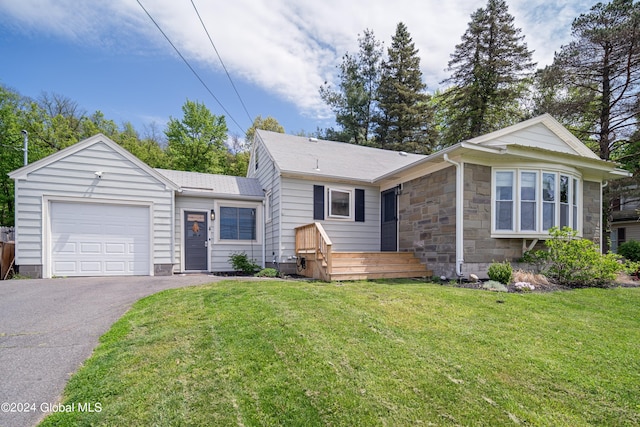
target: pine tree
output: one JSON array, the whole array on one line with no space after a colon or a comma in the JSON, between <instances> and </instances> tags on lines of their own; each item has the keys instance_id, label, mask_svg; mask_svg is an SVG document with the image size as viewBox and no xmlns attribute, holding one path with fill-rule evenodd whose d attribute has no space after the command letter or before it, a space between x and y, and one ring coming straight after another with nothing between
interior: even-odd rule
<instances>
[{"instance_id":1,"label":"pine tree","mask_svg":"<svg viewBox=\"0 0 640 427\"><path fill-rule=\"evenodd\" d=\"M518 101L526 89L525 79L536 65L531 62L532 51L529 51L520 30L514 27L514 17L508 13L508 6L504 0L489 0L485 8L480 8L471 15L471 20L460 44L456 46L448 65L448 69L453 75L442 83L453 84L444 94L447 112L445 136L448 145L498 129L521 119L523 115L519 112Z\"/></svg>"},{"instance_id":2,"label":"pine tree","mask_svg":"<svg viewBox=\"0 0 640 427\"><path fill-rule=\"evenodd\" d=\"M357 54L346 53L340 66L339 81L338 89L333 90L327 81L320 89L320 96L336 115L336 122L343 130L336 132L331 130L332 139L363 145L369 145L372 134L373 115L376 110L376 101L375 97L379 82L382 53L382 48L371 30L365 30L363 35L358 37L359 50Z\"/></svg>"},{"instance_id":3,"label":"pine tree","mask_svg":"<svg viewBox=\"0 0 640 427\"><path fill-rule=\"evenodd\" d=\"M379 112L376 118L376 133L379 145L384 148L419 153L428 153L432 152L431 123L432 113L429 102L429 97L425 92L426 86L423 82L418 52L405 24L398 23L390 47L387 52L389 58L382 64L382 74L378 92Z\"/></svg>"},{"instance_id":4,"label":"pine tree","mask_svg":"<svg viewBox=\"0 0 640 427\"><path fill-rule=\"evenodd\" d=\"M614 0L607 4L599 3L592 7L589 13L583 14L574 20L572 27L573 42L562 47L554 60L554 64L562 73L564 85L569 88L579 88L586 95L583 102L564 103L563 107L590 119L588 134L582 135L582 139L593 138L598 142L597 153L603 160L617 159L616 150L623 151L630 136L637 127L637 119L640 114L639 96L640 92L640 3L629 0Z\"/></svg>"}]
</instances>

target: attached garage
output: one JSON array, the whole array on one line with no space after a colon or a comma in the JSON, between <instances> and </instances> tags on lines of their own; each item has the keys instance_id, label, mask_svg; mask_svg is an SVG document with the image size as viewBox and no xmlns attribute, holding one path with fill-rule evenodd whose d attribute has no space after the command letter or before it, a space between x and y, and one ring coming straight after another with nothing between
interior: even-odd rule
<instances>
[{"instance_id":1,"label":"attached garage","mask_svg":"<svg viewBox=\"0 0 640 427\"><path fill-rule=\"evenodd\" d=\"M16 263L19 273L25 276L37 278L85 276L169 275L173 273L175 258L173 246L175 233L174 221L176 184L103 135L99 134L8 174L15 182L16 230Z\"/></svg>"},{"instance_id":2,"label":"attached garage","mask_svg":"<svg viewBox=\"0 0 640 427\"><path fill-rule=\"evenodd\" d=\"M106 136L98 134L10 173L15 182L15 214L16 224L15 265L19 274L32 278L153 275L170 275L176 272L230 271L229 254L242 251L253 254L256 260L264 260L262 212L263 191L257 179L151 168ZM256 213L252 218L256 232L253 239L218 238L222 208L243 208Z\"/></svg>"},{"instance_id":3,"label":"attached garage","mask_svg":"<svg viewBox=\"0 0 640 427\"><path fill-rule=\"evenodd\" d=\"M51 268L53 276L107 276L130 275L150 275L150 210L148 206L137 206L114 204L57 202L52 200L49 207L51 252Z\"/></svg>"}]
</instances>

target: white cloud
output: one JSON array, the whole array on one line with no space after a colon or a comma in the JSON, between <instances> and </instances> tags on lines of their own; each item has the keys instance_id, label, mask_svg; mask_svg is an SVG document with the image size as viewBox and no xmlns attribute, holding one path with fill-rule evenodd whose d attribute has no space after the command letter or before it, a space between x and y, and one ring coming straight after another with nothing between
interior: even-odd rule
<instances>
[{"instance_id":1,"label":"white cloud","mask_svg":"<svg viewBox=\"0 0 640 427\"><path fill-rule=\"evenodd\" d=\"M326 0L320 3L297 0L237 0L226 2L210 2L203 0L194 1L225 64L235 80L244 79L297 106L301 112L319 117L326 114L326 107L319 98L318 88L329 77L333 76L344 52L357 52L357 35L369 28L388 47L397 23L401 21L406 24L420 52L422 69L429 90L435 90L448 75L445 70L451 53L466 29L472 12L486 5L486 1L462 0L451 1L429 0ZM30 31L42 31L78 42L91 43L102 47L140 51L151 44L155 53L161 51L174 55L172 50L135 0L112 0L108 2L85 0L22 0L18 2L0 1L0 12L10 15L17 25ZM540 0L511 0L509 10L522 30L529 48L536 51L534 59L542 66L551 62L554 51L570 39L570 22L580 13L588 11L589 4L582 0L567 2ZM219 69L220 65L190 2L169 0L140 0L152 16L186 57Z\"/></svg>"}]
</instances>

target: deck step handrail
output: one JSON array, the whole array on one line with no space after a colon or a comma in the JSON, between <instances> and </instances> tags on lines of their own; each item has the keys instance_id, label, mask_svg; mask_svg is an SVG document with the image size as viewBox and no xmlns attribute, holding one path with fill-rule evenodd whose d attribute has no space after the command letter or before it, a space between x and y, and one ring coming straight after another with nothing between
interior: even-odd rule
<instances>
[{"instance_id":1,"label":"deck step handrail","mask_svg":"<svg viewBox=\"0 0 640 427\"><path fill-rule=\"evenodd\" d=\"M304 225L295 228L296 254L305 253L315 253L317 259L322 261L322 268L327 275L331 273L332 255L332 242L322 225L317 222Z\"/></svg>"}]
</instances>

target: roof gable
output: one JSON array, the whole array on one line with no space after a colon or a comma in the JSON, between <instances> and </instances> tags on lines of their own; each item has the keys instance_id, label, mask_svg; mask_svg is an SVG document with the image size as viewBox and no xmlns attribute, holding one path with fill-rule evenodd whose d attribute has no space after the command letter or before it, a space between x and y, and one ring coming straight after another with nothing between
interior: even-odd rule
<instances>
[{"instance_id":1,"label":"roof gable","mask_svg":"<svg viewBox=\"0 0 640 427\"><path fill-rule=\"evenodd\" d=\"M467 143L471 143L489 147L496 146L500 146L517 145L576 155L594 159L600 159L597 155L549 114L545 114L491 133L468 140Z\"/></svg>"},{"instance_id":2,"label":"roof gable","mask_svg":"<svg viewBox=\"0 0 640 427\"><path fill-rule=\"evenodd\" d=\"M9 173L9 177L13 179L26 179L29 174L72 156L95 145L102 144L118 154L152 177L165 185L169 189L177 190L178 186L173 182L152 168L109 138L102 134L97 134L37 161Z\"/></svg>"},{"instance_id":3,"label":"roof gable","mask_svg":"<svg viewBox=\"0 0 640 427\"><path fill-rule=\"evenodd\" d=\"M406 166L426 157L423 155L399 152L352 144L291 135L261 130L255 133L264 145L269 155L281 173L322 178L338 178L346 180L372 182L377 178L395 170Z\"/></svg>"}]
</instances>

